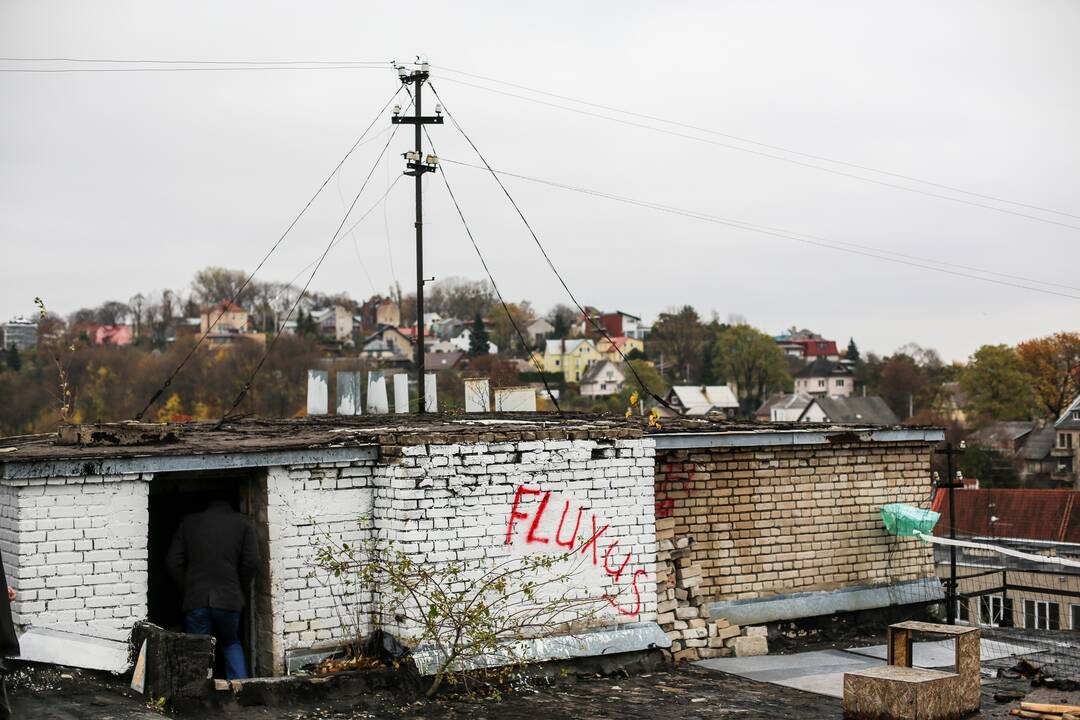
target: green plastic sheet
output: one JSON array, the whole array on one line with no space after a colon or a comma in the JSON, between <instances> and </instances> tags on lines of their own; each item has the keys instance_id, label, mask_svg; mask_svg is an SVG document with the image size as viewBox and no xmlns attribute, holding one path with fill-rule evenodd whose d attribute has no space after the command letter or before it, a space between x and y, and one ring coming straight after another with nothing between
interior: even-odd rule
<instances>
[{"instance_id":1,"label":"green plastic sheet","mask_svg":"<svg viewBox=\"0 0 1080 720\"><path fill-rule=\"evenodd\" d=\"M892 503L881 507L881 514L887 531L892 535L914 537L916 530L929 536L940 517L939 513L900 503Z\"/></svg>"}]
</instances>

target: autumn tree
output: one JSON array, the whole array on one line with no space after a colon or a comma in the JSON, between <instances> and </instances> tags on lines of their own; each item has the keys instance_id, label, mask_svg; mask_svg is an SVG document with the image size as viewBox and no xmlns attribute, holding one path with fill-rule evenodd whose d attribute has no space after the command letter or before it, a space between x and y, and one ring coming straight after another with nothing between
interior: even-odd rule
<instances>
[{"instance_id":1,"label":"autumn tree","mask_svg":"<svg viewBox=\"0 0 1080 720\"><path fill-rule=\"evenodd\" d=\"M1016 350L1024 370L1029 377L1034 391L1039 413L1057 419L1080 392L1080 334L1071 332L1060 332L1053 335L1018 343Z\"/></svg>"},{"instance_id":2,"label":"autumn tree","mask_svg":"<svg viewBox=\"0 0 1080 720\"><path fill-rule=\"evenodd\" d=\"M433 283L429 291L425 292L425 309L430 312L436 312L443 316L462 319L472 317L478 313L485 314L496 299L490 283L486 281L474 281L456 277L449 277Z\"/></svg>"},{"instance_id":3,"label":"autumn tree","mask_svg":"<svg viewBox=\"0 0 1080 720\"><path fill-rule=\"evenodd\" d=\"M528 300L517 303L507 303L506 308L500 303L496 302L491 305L489 312L491 318L490 327L491 340L496 346L510 354L524 355L528 353L528 348L523 348L517 333L514 329L514 324L528 343L526 327L535 320L535 315Z\"/></svg>"},{"instance_id":4,"label":"autumn tree","mask_svg":"<svg viewBox=\"0 0 1080 720\"><path fill-rule=\"evenodd\" d=\"M247 276L243 271L211 266L197 272L191 283L192 295L202 306L209 306L224 301L229 301L239 294L235 302L242 306L246 306L255 294L255 288L250 284L240 293L240 289L245 283Z\"/></svg>"},{"instance_id":5,"label":"autumn tree","mask_svg":"<svg viewBox=\"0 0 1080 720\"><path fill-rule=\"evenodd\" d=\"M1030 378L1024 371L1020 357L1014 348L1001 344L981 346L970 359L967 366L960 374L960 383L968 399L971 410L980 423L996 421L1023 420L1030 419L1035 403L1035 396Z\"/></svg>"},{"instance_id":6,"label":"autumn tree","mask_svg":"<svg viewBox=\"0 0 1080 720\"><path fill-rule=\"evenodd\" d=\"M726 383L735 383L742 414L747 416L753 413L767 395L784 388L790 381L783 352L770 336L748 325L735 325L728 328L721 333L716 343L715 355L716 359L715 367L716 375Z\"/></svg>"},{"instance_id":7,"label":"autumn tree","mask_svg":"<svg viewBox=\"0 0 1080 720\"><path fill-rule=\"evenodd\" d=\"M651 359L655 360L662 359L664 367L672 367L671 377L688 382L693 382L699 378L701 357L706 335L704 327L696 310L692 306L686 305L678 309L671 309L660 314L653 326L646 349Z\"/></svg>"},{"instance_id":8,"label":"autumn tree","mask_svg":"<svg viewBox=\"0 0 1080 720\"><path fill-rule=\"evenodd\" d=\"M573 324L577 315L575 309L563 304L556 304L548 314L547 318L554 328L549 337L552 339L562 339L570 337Z\"/></svg>"}]
</instances>

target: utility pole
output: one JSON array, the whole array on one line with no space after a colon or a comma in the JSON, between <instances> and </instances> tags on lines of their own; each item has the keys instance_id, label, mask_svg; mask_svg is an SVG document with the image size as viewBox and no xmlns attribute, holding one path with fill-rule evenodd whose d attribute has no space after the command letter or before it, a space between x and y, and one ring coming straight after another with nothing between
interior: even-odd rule
<instances>
[{"instance_id":1,"label":"utility pole","mask_svg":"<svg viewBox=\"0 0 1080 720\"><path fill-rule=\"evenodd\" d=\"M399 80L405 85L413 84L413 98L414 114L410 116L400 116L400 106L395 107L392 124L415 124L415 137L414 150L403 154L408 164L404 174L415 178L416 285L416 315L415 373L418 399L418 413L425 413L425 400L424 379L425 371L424 306L423 302L425 281L423 267L423 237L422 182L423 174L437 171L438 158L432 154L424 156L422 152L422 126L428 124L443 124L441 108L436 104L436 116L422 116L422 85L429 77L429 65L425 62L419 65L419 69L410 73L405 67L398 67Z\"/></svg>"},{"instance_id":2,"label":"utility pole","mask_svg":"<svg viewBox=\"0 0 1080 720\"><path fill-rule=\"evenodd\" d=\"M951 442L946 442L944 450L935 450L935 454L942 454L946 456L947 465L946 484L938 483L937 487L947 489L949 506L949 536L951 540L956 540L955 513L955 489L963 486L954 467L954 458L958 451ZM946 616L948 624L954 625L956 621L957 602L958 598L956 572L956 545L950 545L950 575L946 583ZM961 442L959 448L960 453L965 449L965 443Z\"/></svg>"}]
</instances>

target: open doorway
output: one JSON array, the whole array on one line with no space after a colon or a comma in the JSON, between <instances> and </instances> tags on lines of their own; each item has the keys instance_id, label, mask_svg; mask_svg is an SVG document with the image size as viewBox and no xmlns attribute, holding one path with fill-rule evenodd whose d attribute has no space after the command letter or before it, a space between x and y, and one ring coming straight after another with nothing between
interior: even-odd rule
<instances>
[{"instance_id":1,"label":"open doorway","mask_svg":"<svg viewBox=\"0 0 1080 720\"><path fill-rule=\"evenodd\" d=\"M259 527L259 519L266 514L257 512L257 498L264 496L265 473L251 471L231 471L227 472L200 472L162 473L155 476L149 487L148 585L147 590L148 620L166 629L183 632L182 591L174 583L167 570L166 559L172 540L185 516L205 510L212 501L225 500L236 510L247 515L255 525L256 535L260 540L260 555L263 566L259 571L260 576L266 576L268 553L262 539L268 537L265 528ZM258 669L254 660L257 656L258 620L250 590L241 619L241 634L249 674L256 676ZM215 677L224 677L223 667L215 667Z\"/></svg>"}]
</instances>

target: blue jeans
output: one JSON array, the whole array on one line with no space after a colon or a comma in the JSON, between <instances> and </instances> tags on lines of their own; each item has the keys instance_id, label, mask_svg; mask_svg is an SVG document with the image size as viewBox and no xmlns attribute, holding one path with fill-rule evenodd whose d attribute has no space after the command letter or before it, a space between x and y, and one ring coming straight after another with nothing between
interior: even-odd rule
<instances>
[{"instance_id":1,"label":"blue jeans","mask_svg":"<svg viewBox=\"0 0 1080 720\"><path fill-rule=\"evenodd\" d=\"M211 608L197 608L185 612L185 631L192 634L211 635L216 639L216 645L220 651L225 663L227 680L248 678L243 649L239 635L240 612Z\"/></svg>"}]
</instances>

